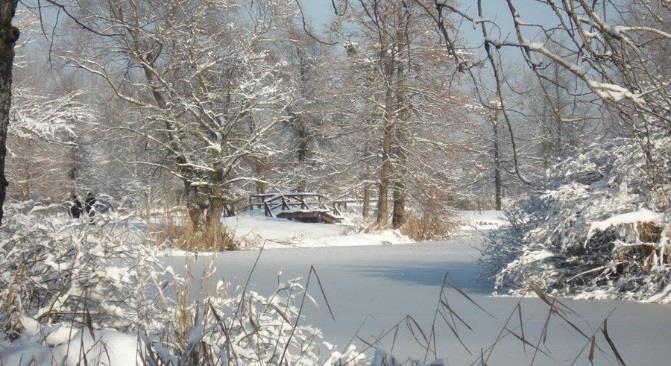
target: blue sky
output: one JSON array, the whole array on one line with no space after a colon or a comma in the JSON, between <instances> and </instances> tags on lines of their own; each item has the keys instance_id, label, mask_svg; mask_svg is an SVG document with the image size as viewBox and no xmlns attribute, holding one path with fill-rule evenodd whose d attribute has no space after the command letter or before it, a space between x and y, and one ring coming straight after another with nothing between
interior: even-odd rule
<instances>
[{"instance_id":1,"label":"blue sky","mask_svg":"<svg viewBox=\"0 0 671 366\"><path fill-rule=\"evenodd\" d=\"M331 0L299 0L303 8L306 15L314 26L319 29L321 26L330 21L334 15ZM510 25L512 22L506 0L486 0L484 5L487 18L497 21L502 25L501 34L492 34L492 36L500 36L504 37L508 35L514 36L514 31ZM532 23L536 23L547 24L553 21L554 16L546 6L541 5L537 2L532 0L516 0L514 3L523 20ZM481 37L479 29L475 29L470 25L463 25L462 30L464 39L470 44L480 41ZM458 0L460 8L464 10L469 14L475 16L477 12L476 2L473 0Z\"/></svg>"}]
</instances>

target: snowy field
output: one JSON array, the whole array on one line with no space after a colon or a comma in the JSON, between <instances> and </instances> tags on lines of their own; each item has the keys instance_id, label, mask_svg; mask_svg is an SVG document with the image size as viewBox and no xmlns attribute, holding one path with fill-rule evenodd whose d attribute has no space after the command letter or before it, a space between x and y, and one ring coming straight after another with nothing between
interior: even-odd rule
<instances>
[{"instance_id":1,"label":"snowy field","mask_svg":"<svg viewBox=\"0 0 671 366\"><path fill-rule=\"evenodd\" d=\"M224 224L233 231L238 238L251 240L258 243L266 242L265 249L289 247L315 247L338 246L379 245L405 244L413 241L395 230L386 230L376 233L355 233L355 226L348 224L332 224L304 223L272 218L261 216L254 216L242 215L234 217L228 217L223 220Z\"/></svg>"},{"instance_id":2,"label":"snowy field","mask_svg":"<svg viewBox=\"0 0 671 366\"><path fill-rule=\"evenodd\" d=\"M471 220L464 223L465 234L458 239L444 242L418 243L414 245L304 248L278 249L261 253L249 285L261 293L271 293L277 286L279 280L306 276L311 265L317 269L336 319L331 321L317 286L308 289L320 306L308 305L304 322L323 329L326 340L343 348L352 341L361 349L363 344L355 335L370 343L390 330L407 315L411 315L425 330L430 328L445 272L453 282L492 316L480 310L456 290L448 290L448 298L453 309L472 327L472 331L462 326L458 333L471 353L466 351L457 339L444 325L438 327L437 347L441 358L446 359L450 365L468 365L477 360L482 349L487 355L488 347L494 343L501 328L517 303L521 303L526 337L534 343L540 338L549 307L537 298L492 297L490 284L480 278L481 270L478 264L480 241L476 238L464 239L475 231L494 228L505 223L496 211L463 215ZM636 365L663 365L668 359L668 331L671 327L671 306L627 302L562 300L577 313L571 319L591 336L608 316L608 330L626 362ZM190 263L191 275L197 279L202 269L213 263L217 270L213 282L222 279L243 286L258 255L258 251L239 251L195 258L165 257L164 261L179 271L184 271L186 260ZM534 365L570 365L583 350L576 364L588 364L589 341L577 334L566 324L553 319L550 323L545 346L540 347L548 354L537 354ZM509 334L496 344L489 361L492 365L518 365L530 363L534 352ZM408 357L423 360L425 353L403 322L395 342L392 331L380 340L381 345L402 360ZM616 360L597 351L595 365L615 365ZM211 291L214 283L200 283L196 280L198 289L194 296ZM599 346L605 351L608 347L601 338Z\"/></svg>"},{"instance_id":3,"label":"snowy field","mask_svg":"<svg viewBox=\"0 0 671 366\"><path fill-rule=\"evenodd\" d=\"M236 238L257 248L264 246L264 249L338 247L411 244L415 241L396 230L390 229L372 233L368 233L357 230L357 225L351 223L335 224L303 223L255 215L242 214L238 216L224 218L223 223L232 230ZM495 211L461 211L456 214L460 226L454 236L460 238L479 237L483 232L501 227L507 223L501 212ZM189 254L178 250L166 250L167 255L184 255Z\"/></svg>"},{"instance_id":4,"label":"snowy field","mask_svg":"<svg viewBox=\"0 0 671 366\"><path fill-rule=\"evenodd\" d=\"M238 216L223 218L223 223L234 233L235 237L245 244L252 247L245 247L241 249L254 249L262 247L266 249L289 248L307 248L353 246L388 245L406 244L413 243L412 239L402 234L397 230L385 230L373 233L360 232L356 225L346 223L338 224L304 223L256 215L243 214ZM186 255L190 253L174 249L167 249L165 255Z\"/></svg>"},{"instance_id":5,"label":"snowy field","mask_svg":"<svg viewBox=\"0 0 671 366\"><path fill-rule=\"evenodd\" d=\"M489 230L493 230L509 224L501 211L489 210L484 210L482 211L457 211L457 220L460 224L458 231L455 233L454 237L464 238L477 237Z\"/></svg>"}]
</instances>

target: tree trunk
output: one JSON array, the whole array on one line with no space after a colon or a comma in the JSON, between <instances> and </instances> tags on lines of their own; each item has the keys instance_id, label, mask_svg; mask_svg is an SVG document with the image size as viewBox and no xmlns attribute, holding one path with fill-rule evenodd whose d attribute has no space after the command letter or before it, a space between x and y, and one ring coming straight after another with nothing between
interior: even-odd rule
<instances>
[{"instance_id":1,"label":"tree trunk","mask_svg":"<svg viewBox=\"0 0 671 366\"><path fill-rule=\"evenodd\" d=\"M498 138L495 133L495 143L494 141L495 149L494 153L495 167L495 202L496 210L499 211L502 209L502 187L500 169L500 163Z\"/></svg>"},{"instance_id":2,"label":"tree trunk","mask_svg":"<svg viewBox=\"0 0 671 366\"><path fill-rule=\"evenodd\" d=\"M408 119L409 105L406 95L404 66L402 54L403 56L406 44L403 13L399 7L397 15L398 23L396 32L397 44L397 51L398 55L396 63L396 113L394 135L395 133L395 144L394 148L395 156L393 204L392 219L392 226L395 230L399 228L406 222L406 213L405 209L406 195L405 183L407 158L405 149L406 141L405 127Z\"/></svg>"},{"instance_id":3,"label":"tree trunk","mask_svg":"<svg viewBox=\"0 0 671 366\"><path fill-rule=\"evenodd\" d=\"M406 220L405 205L405 187L403 183L399 181L396 181L394 187L393 198L394 200L392 218L392 226L395 230L399 228L404 224Z\"/></svg>"},{"instance_id":4,"label":"tree trunk","mask_svg":"<svg viewBox=\"0 0 671 366\"><path fill-rule=\"evenodd\" d=\"M561 87L559 84L559 66L553 63L554 79L555 99L555 103L553 107L554 111L554 117L556 121L557 126L556 149L556 153L558 157L563 157L563 146L562 135L563 131L562 126L562 119L560 115L562 109L561 92L560 93Z\"/></svg>"},{"instance_id":5,"label":"tree trunk","mask_svg":"<svg viewBox=\"0 0 671 366\"><path fill-rule=\"evenodd\" d=\"M382 156L383 162L380 171L380 180L378 194L377 214L376 225L382 227L387 225L389 213L388 206L388 200L390 180L391 170L391 164L389 151L391 147L391 133L385 126L385 130L383 142L383 152Z\"/></svg>"},{"instance_id":6,"label":"tree trunk","mask_svg":"<svg viewBox=\"0 0 671 366\"><path fill-rule=\"evenodd\" d=\"M367 218L369 216L370 206L370 185L371 184L367 183L364 185L363 194L363 203L362 214L363 218Z\"/></svg>"},{"instance_id":7,"label":"tree trunk","mask_svg":"<svg viewBox=\"0 0 671 366\"><path fill-rule=\"evenodd\" d=\"M385 59L385 73L387 74L385 86L385 101L383 138L382 147L382 165L380 171L380 183L379 183L376 225L379 227L387 226L389 213L388 205L390 178L392 173L391 158L391 146L393 131L393 117L395 104L393 97L393 92L391 84L391 78L393 74L393 60L384 51L383 56Z\"/></svg>"},{"instance_id":8,"label":"tree trunk","mask_svg":"<svg viewBox=\"0 0 671 366\"><path fill-rule=\"evenodd\" d=\"M501 173L499 150L498 123L498 110L497 110L494 117L492 127L493 125L494 145L494 157L495 175L494 179L495 189L495 207L499 212L502 208L502 190Z\"/></svg>"},{"instance_id":9,"label":"tree trunk","mask_svg":"<svg viewBox=\"0 0 671 366\"><path fill-rule=\"evenodd\" d=\"M263 174L265 170L264 164L258 161L254 161L254 169L257 180L255 184L256 186L256 193L259 194L264 194L266 193L268 188L268 184L262 181L261 180L263 176Z\"/></svg>"},{"instance_id":10,"label":"tree trunk","mask_svg":"<svg viewBox=\"0 0 671 366\"><path fill-rule=\"evenodd\" d=\"M209 200L209 206L206 218L207 231L210 233L220 233L222 226L221 219L225 206L225 200L220 197L211 196Z\"/></svg>"},{"instance_id":11,"label":"tree trunk","mask_svg":"<svg viewBox=\"0 0 671 366\"><path fill-rule=\"evenodd\" d=\"M13 17L14 17L18 0L5 0L0 3L0 223L1 225L4 213L3 207L6 196L6 192L8 183L5 176L5 160L7 151L6 146L9 123L12 92L12 78L13 62L15 54L14 49L15 43L18 39L19 35L19 30L11 24Z\"/></svg>"},{"instance_id":12,"label":"tree trunk","mask_svg":"<svg viewBox=\"0 0 671 366\"><path fill-rule=\"evenodd\" d=\"M200 228L200 219L202 215L202 209L200 203L198 199L198 193L196 187L192 187L188 181L184 181L185 191L185 199L188 213L190 218L193 230L196 231Z\"/></svg>"}]
</instances>

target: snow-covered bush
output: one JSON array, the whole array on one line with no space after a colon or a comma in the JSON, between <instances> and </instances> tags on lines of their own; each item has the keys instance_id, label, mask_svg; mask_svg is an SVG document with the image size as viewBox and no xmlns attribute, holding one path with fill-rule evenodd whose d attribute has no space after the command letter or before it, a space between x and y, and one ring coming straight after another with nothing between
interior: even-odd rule
<instances>
[{"instance_id":1,"label":"snow-covered bush","mask_svg":"<svg viewBox=\"0 0 671 366\"><path fill-rule=\"evenodd\" d=\"M3 311L22 313L44 322L71 321L82 325L89 316L94 326L106 326L124 330L132 327L139 321L137 310L157 311L157 301L167 301L161 292L169 280L175 280L159 263L142 243L142 237L131 227L136 222L132 216L96 216L96 225L91 225L88 219L72 220L61 206L40 206L28 201L8 207L7 221L3 223L0 245L0 295Z\"/></svg>"},{"instance_id":2,"label":"snow-covered bush","mask_svg":"<svg viewBox=\"0 0 671 366\"><path fill-rule=\"evenodd\" d=\"M230 296L223 283L219 283L216 294L193 303L179 296L189 295L187 288L178 291L178 302L169 314L170 318L159 320L158 314L148 313L135 329L123 332L110 328L95 329L86 325L74 326L70 323L41 324L32 318L20 317L21 331L12 342L0 343L0 364L25 365L56 365L78 365L86 363L96 365L216 365L229 364L252 365L302 365L331 364L329 360L341 356L356 359L349 354L331 353L334 347L323 342L320 330L312 327L297 325L295 320L300 318L299 310L291 304L304 293L302 286L295 280L282 286L273 296L266 298L252 291L238 291L238 296Z\"/></svg>"},{"instance_id":3,"label":"snow-covered bush","mask_svg":"<svg viewBox=\"0 0 671 366\"><path fill-rule=\"evenodd\" d=\"M75 365L83 363L99 365L128 365L128 359L144 365L203 365L218 364L271 365L275 364L314 365L332 357L332 346L323 342L320 330L300 323L301 315L297 302L310 298L298 280L280 283L276 292L268 298L247 289L230 289L220 281L214 293L197 301L191 292L191 284L163 265L145 242L143 222L134 216L121 216L115 212L97 216L93 226L87 219L73 220L60 207L43 207L29 202L8 207L7 219L2 228L0 246L0 364L47 365ZM212 277L215 268L210 268L204 276Z\"/></svg>"},{"instance_id":4,"label":"snow-covered bush","mask_svg":"<svg viewBox=\"0 0 671 366\"><path fill-rule=\"evenodd\" d=\"M669 250L669 222L667 193L671 176L671 138L659 137L652 140L653 159L658 162L654 170L648 165L638 140L622 139L591 146L575 158L564 161L553 168L549 185L546 190L524 201L508 213L511 225L492 235L490 243L484 251L484 261L491 270L497 290L521 294L529 293L529 285L534 284L551 293L591 297L665 301L671 301L671 278Z\"/></svg>"},{"instance_id":5,"label":"snow-covered bush","mask_svg":"<svg viewBox=\"0 0 671 366\"><path fill-rule=\"evenodd\" d=\"M218 282L215 294L194 303L179 305L176 310L176 320L168 324L156 334L142 333L142 339L144 343L143 357L148 365L207 365L224 364L259 365L315 365L328 358L333 347L323 342L322 334L319 329L298 324L302 317L299 308L295 306L305 294L305 290L297 279L284 283L280 283L276 292L267 298L253 291L237 289L231 293L223 282Z\"/></svg>"}]
</instances>

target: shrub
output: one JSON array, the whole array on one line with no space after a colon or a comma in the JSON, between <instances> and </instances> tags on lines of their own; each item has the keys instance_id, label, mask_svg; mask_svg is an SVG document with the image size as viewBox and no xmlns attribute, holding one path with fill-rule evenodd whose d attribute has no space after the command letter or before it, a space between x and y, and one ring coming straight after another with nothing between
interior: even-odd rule
<instances>
[{"instance_id":1,"label":"shrub","mask_svg":"<svg viewBox=\"0 0 671 366\"><path fill-rule=\"evenodd\" d=\"M425 213L421 217L414 216L410 216L401 228L401 233L411 238L416 241L423 241L441 239L447 238L454 228L454 224L450 222L446 222L444 218Z\"/></svg>"},{"instance_id":2,"label":"shrub","mask_svg":"<svg viewBox=\"0 0 671 366\"><path fill-rule=\"evenodd\" d=\"M0 242L0 296L3 300L2 310L30 315L40 321L55 322L66 319L84 325L87 312L94 315L95 325L104 325L126 330L138 321L135 309L146 307L148 311L154 309L155 300L159 298L169 274L142 243L142 234L129 229L136 219L130 216L97 216L97 225L90 225L88 220L72 220L64 213L56 215L38 215L43 207L36 206L26 210L25 205L8 207L7 219L3 224Z\"/></svg>"},{"instance_id":3,"label":"shrub","mask_svg":"<svg viewBox=\"0 0 671 366\"><path fill-rule=\"evenodd\" d=\"M417 241L421 241L443 239L447 238L454 230L457 226L456 222L451 220L454 212L445 206L444 206L442 197L447 195L447 193L439 193L425 200L418 215L410 212L406 221L400 228L402 233Z\"/></svg>"},{"instance_id":4,"label":"shrub","mask_svg":"<svg viewBox=\"0 0 671 366\"><path fill-rule=\"evenodd\" d=\"M519 207L508 212L512 226L494 234L484 252L483 261L490 269L498 291L526 294L530 285L539 285L544 291L565 295L574 295L642 300L671 301L671 273L668 259L669 245L669 218L662 213L669 204L656 180L668 181L671 176L671 167L662 165L655 172L656 176L651 176L646 160L637 142L633 140L617 140L592 146L573 159L567 160L554 167L548 189L521 202ZM671 156L671 138L659 137L652 141L657 160Z\"/></svg>"},{"instance_id":5,"label":"shrub","mask_svg":"<svg viewBox=\"0 0 671 366\"><path fill-rule=\"evenodd\" d=\"M179 210L166 210L159 216L154 216L150 218L150 223L147 227L147 232L152 236L154 241L168 247L194 252L216 252L237 250L257 245L253 240L248 240L237 238L232 231L222 225L221 228L210 228L204 225L198 230L194 230L189 219L187 219L183 211Z\"/></svg>"},{"instance_id":6,"label":"shrub","mask_svg":"<svg viewBox=\"0 0 671 366\"><path fill-rule=\"evenodd\" d=\"M300 323L301 307L295 305L309 297L298 279L281 283L276 292L267 298L245 288L229 291L228 286L220 280L214 293L200 300L194 300L191 291L192 285L160 262L154 254L155 246L143 245L148 240L140 228L141 219L131 216L97 216L95 225L71 219L64 214L37 217L40 207L8 207L0 245L0 364L21 360L22 364L109 364L109 350L114 351L115 342L123 342L124 360L133 359L144 365L216 365L231 363L249 365L312 365L331 356L332 347L323 342L320 330ZM204 275L210 279L216 271L211 266Z\"/></svg>"}]
</instances>

